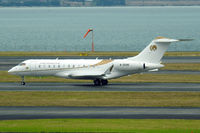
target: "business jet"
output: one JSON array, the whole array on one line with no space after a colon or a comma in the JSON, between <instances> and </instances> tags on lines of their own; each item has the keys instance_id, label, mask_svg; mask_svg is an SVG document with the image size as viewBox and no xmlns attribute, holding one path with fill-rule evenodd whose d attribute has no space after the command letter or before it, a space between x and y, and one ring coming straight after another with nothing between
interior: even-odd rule
<instances>
[{"instance_id":1,"label":"business jet","mask_svg":"<svg viewBox=\"0 0 200 133\"><path fill-rule=\"evenodd\" d=\"M9 70L8 73L15 75L21 76L22 80L20 85L25 85L24 76L54 76L64 78L77 79L94 80L94 85L99 86L108 84L108 80L117 78L133 74L151 71L158 71L158 69L165 66L161 62L161 60L168 47L172 42L184 41L188 41L191 39L171 39L163 37L157 37L141 52L136 56L123 59L114 59L116 60L108 59L52 59L34 59L26 60L14 67Z\"/></svg>"}]
</instances>

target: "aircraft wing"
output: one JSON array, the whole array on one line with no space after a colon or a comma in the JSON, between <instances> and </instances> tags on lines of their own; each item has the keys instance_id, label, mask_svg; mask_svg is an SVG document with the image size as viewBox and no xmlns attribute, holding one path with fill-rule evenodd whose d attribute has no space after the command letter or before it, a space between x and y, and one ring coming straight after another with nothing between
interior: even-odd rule
<instances>
[{"instance_id":1,"label":"aircraft wing","mask_svg":"<svg viewBox=\"0 0 200 133\"><path fill-rule=\"evenodd\" d=\"M68 75L69 78L80 79L92 79L101 78L105 75L104 74L100 74L94 73L96 74L90 73L82 73L80 74L72 74Z\"/></svg>"},{"instance_id":2,"label":"aircraft wing","mask_svg":"<svg viewBox=\"0 0 200 133\"><path fill-rule=\"evenodd\" d=\"M110 74L113 69L114 65L109 65L108 67L104 68L100 68L92 67L81 69L71 72L67 74L67 72L65 75L65 77L71 78L76 79L95 79L104 77L106 75ZM65 73L64 71L63 73L59 73L63 75ZM59 76L58 74L57 76ZM64 77L64 76L61 76L63 77Z\"/></svg>"}]
</instances>

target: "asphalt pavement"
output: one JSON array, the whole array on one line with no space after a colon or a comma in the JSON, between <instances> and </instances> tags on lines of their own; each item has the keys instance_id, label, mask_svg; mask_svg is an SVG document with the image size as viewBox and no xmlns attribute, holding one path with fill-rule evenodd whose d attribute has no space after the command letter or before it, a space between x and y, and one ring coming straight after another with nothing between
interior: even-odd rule
<instances>
[{"instance_id":1,"label":"asphalt pavement","mask_svg":"<svg viewBox=\"0 0 200 133\"><path fill-rule=\"evenodd\" d=\"M0 120L4 120L23 119L43 119L64 118L84 118L95 119L93 118L100 119L200 119L200 108L179 108L173 107L169 108L159 107L0 107Z\"/></svg>"},{"instance_id":2,"label":"asphalt pavement","mask_svg":"<svg viewBox=\"0 0 200 133\"><path fill-rule=\"evenodd\" d=\"M89 91L113 91L128 92L141 91L164 92L179 91L181 92L186 91L191 92L200 91L200 83L110 83L106 86L94 86L92 82L90 83L53 83L42 82L38 83L28 83L24 86L23 86L19 83L0 83L0 91Z\"/></svg>"}]
</instances>

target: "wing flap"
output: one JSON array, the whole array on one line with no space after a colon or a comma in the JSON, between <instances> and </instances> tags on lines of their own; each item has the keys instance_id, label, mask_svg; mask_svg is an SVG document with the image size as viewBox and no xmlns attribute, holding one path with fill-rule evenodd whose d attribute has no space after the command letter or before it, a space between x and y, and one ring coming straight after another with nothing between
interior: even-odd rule
<instances>
[{"instance_id":1,"label":"wing flap","mask_svg":"<svg viewBox=\"0 0 200 133\"><path fill-rule=\"evenodd\" d=\"M110 66L107 70L106 68L106 71L99 72L94 70L95 71L86 71L78 72L77 74L77 72L69 74L68 76L69 78L80 79L94 79L101 78L106 75L110 74L113 69L114 65Z\"/></svg>"},{"instance_id":2,"label":"wing flap","mask_svg":"<svg viewBox=\"0 0 200 133\"><path fill-rule=\"evenodd\" d=\"M104 75L70 75L67 77L71 78L76 79L95 79L100 78Z\"/></svg>"}]
</instances>

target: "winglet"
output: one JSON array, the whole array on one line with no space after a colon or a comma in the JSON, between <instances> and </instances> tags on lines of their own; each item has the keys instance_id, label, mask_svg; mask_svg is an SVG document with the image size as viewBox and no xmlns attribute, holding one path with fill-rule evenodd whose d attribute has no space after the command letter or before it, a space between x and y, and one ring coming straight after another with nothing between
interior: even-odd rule
<instances>
[{"instance_id":1,"label":"winglet","mask_svg":"<svg viewBox=\"0 0 200 133\"><path fill-rule=\"evenodd\" d=\"M107 69L104 74L107 75L105 74L110 74L113 69L114 65L113 65Z\"/></svg>"}]
</instances>

